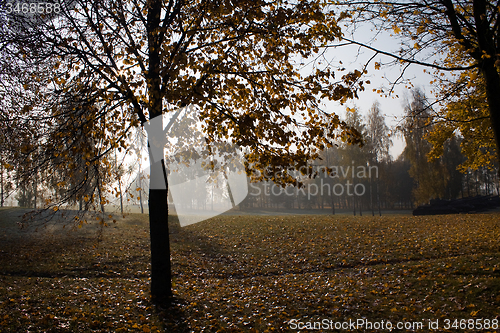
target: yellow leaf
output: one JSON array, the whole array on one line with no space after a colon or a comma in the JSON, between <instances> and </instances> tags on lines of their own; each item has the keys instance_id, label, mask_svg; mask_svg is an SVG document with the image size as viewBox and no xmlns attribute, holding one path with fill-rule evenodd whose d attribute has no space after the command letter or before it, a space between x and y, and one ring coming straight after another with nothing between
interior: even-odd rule
<instances>
[{"instance_id":1,"label":"yellow leaf","mask_svg":"<svg viewBox=\"0 0 500 333\"><path fill-rule=\"evenodd\" d=\"M392 27L394 32L397 34L398 34L402 31L401 30L397 25L393 25L393 27Z\"/></svg>"}]
</instances>

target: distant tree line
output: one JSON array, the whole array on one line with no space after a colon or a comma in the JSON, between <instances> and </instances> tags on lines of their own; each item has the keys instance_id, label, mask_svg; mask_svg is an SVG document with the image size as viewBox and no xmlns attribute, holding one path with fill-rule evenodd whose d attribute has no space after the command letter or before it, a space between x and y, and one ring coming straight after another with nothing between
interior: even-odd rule
<instances>
[{"instance_id":1,"label":"distant tree line","mask_svg":"<svg viewBox=\"0 0 500 333\"><path fill-rule=\"evenodd\" d=\"M400 125L392 129L387 125L378 101L373 104L364 118L357 108L346 108L345 124L363 134L364 146L349 144L340 137L338 145L325 148L315 160L292 174L298 181L283 187L269 180L249 184L249 195L240 205L242 209L325 209L334 213L339 210L351 211L355 214L379 214L381 210L394 209L413 209L418 205L427 203L432 199L452 199L480 195L499 194L498 168L494 145L475 145L475 153L470 149L471 132L479 132L480 128L467 132L455 131L453 135L443 130L440 122L436 120L436 112L422 91L414 88L404 106L404 117ZM79 188L72 191L74 198L68 202L85 209L86 195L103 195L102 202L108 202L103 193L109 188L100 188L100 174L115 180L111 185L120 187L116 192L121 206L133 204L141 205L147 198L146 175L138 172L137 166L127 166L122 162L118 163L117 157L107 165L107 170L87 168L87 174L70 173L70 178L66 173L46 175L42 169L32 175L33 179L23 181L15 177L22 165L17 166L7 163L13 159L1 154L3 162L0 171L0 201L3 206L7 198L14 196L19 206L35 208L42 207L46 198L64 196L63 188ZM227 190L208 187L198 190L193 202L183 203L195 209L206 209L212 207L214 198L227 195ZM400 156L395 159L388 152L393 143L391 138L397 135L404 138L406 145ZM79 180L90 176L96 180L91 188L81 186ZM46 187L36 180L41 177L54 180ZM134 174L140 177L129 185L121 180L134 178ZM76 163L83 163L84 159L77 156L71 158ZM482 133L482 141L487 142L488 134ZM314 177L306 176L312 173L304 168L312 168ZM125 203L122 194L128 193ZM478 119L483 127L485 119Z\"/></svg>"},{"instance_id":2,"label":"distant tree line","mask_svg":"<svg viewBox=\"0 0 500 333\"><path fill-rule=\"evenodd\" d=\"M394 209L413 209L418 205L427 203L432 199L452 199L480 195L499 195L498 166L495 159L495 149L489 146L477 150L476 155L487 155L491 157L484 165L470 163L471 157L464 154L467 142L458 130L440 143L440 154L435 154L436 148L433 141L439 134L440 128L435 120L435 111L423 92L419 89L413 89L404 106L404 119L398 127L392 130L387 126L378 102L373 103L366 117L362 117L357 108L347 108L345 122L363 134L365 144L361 147L342 143L324 150L318 159L311 161L310 167L316 170L316 177L301 179L300 175L293 175L302 180L293 185L283 188L270 181L249 184L249 195L241 205L243 209L328 209L334 213L338 210L351 211L355 214L379 214L381 210ZM388 152L392 144L391 135L398 135L404 138L406 145L400 156L394 160Z\"/></svg>"}]
</instances>

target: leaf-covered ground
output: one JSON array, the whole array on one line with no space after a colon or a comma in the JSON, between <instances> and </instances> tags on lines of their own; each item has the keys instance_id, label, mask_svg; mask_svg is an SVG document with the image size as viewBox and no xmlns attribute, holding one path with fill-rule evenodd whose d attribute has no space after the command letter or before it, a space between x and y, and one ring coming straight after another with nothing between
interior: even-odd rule
<instances>
[{"instance_id":1,"label":"leaf-covered ground","mask_svg":"<svg viewBox=\"0 0 500 333\"><path fill-rule=\"evenodd\" d=\"M13 224L13 210L2 210L0 216L0 332L241 332L292 331L291 319L305 323L326 320L342 322L364 318L372 322L388 321L422 322L427 329L428 320L440 320L440 328L433 332L444 331L444 319L500 319L500 214L421 217L403 216L364 217L336 216L221 216L182 229L171 219L171 237L175 300L170 308L155 307L149 300L149 243L147 215L131 214L101 230L92 224L77 229L56 227L20 230ZM500 329L490 328L481 332L494 332Z\"/></svg>"}]
</instances>

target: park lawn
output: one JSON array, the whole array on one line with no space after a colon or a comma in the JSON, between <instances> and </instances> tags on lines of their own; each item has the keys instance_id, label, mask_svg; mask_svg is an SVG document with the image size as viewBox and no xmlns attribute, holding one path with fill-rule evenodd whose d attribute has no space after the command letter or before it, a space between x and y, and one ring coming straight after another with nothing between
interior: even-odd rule
<instances>
[{"instance_id":1,"label":"park lawn","mask_svg":"<svg viewBox=\"0 0 500 333\"><path fill-rule=\"evenodd\" d=\"M13 218L19 210L7 209L0 212L0 332L242 332L291 331L293 324L330 320L334 323L362 319L372 322L405 322L424 333L430 321L439 320L439 331L444 331L445 319L457 320L489 320L490 328L481 332L500 332L494 325L500 318L500 213L419 217L407 216L336 216L314 215L290 216L220 216L181 229L173 216L170 222L175 301L170 308L156 307L149 300L149 243L147 215L133 214L108 220L106 228L89 218L81 229L75 224L52 221L48 227L29 227L19 230ZM449 332L465 330L452 328Z\"/></svg>"}]
</instances>

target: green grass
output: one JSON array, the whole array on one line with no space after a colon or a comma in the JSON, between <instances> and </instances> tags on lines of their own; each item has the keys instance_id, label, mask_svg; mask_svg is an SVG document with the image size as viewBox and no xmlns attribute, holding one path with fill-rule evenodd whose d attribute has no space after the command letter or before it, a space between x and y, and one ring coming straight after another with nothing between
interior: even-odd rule
<instances>
[{"instance_id":1,"label":"green grass","mask_svg":"<svg viewBox=\"0 0 500 333\"><path fill-rule=\"evenodd\" d=\"M149 241L147 215L131 214L103 228L95 222L86 224L80 229L71 224L62 229L63 219L46 228L29 227L19 231L14 219L22 210L0 210L0 332L117 332L122 331L141 332L242 332L291 331L290 320L295 319L303 322L324 320L343 321L365 318L370 321L390 320L394 325L399 321L422 322L427 329L428 320L440 320L440 329L434 331L444 331L444 319L500 319L500 214L440 216L430 217L394 216L373 217L325 216L221 216L181 229L171 217L171 238L175 304L168 309L155 307L149 300ZM500 332L499 328L481 332Z\"/></svg>"}]
</instances>

